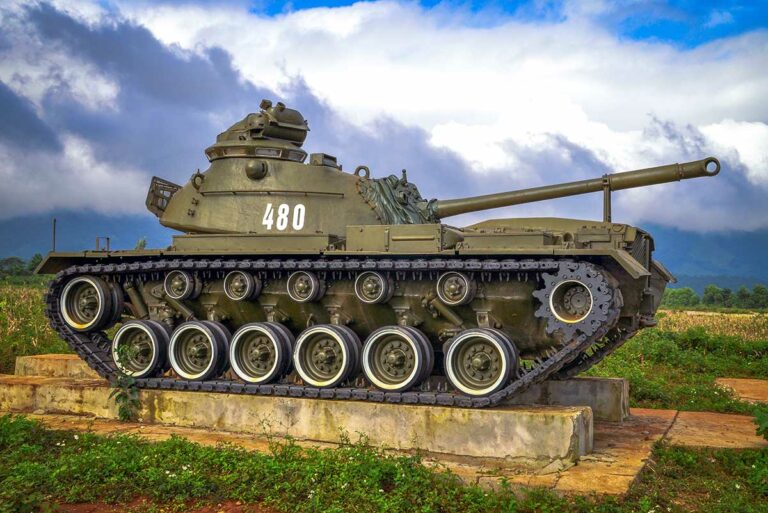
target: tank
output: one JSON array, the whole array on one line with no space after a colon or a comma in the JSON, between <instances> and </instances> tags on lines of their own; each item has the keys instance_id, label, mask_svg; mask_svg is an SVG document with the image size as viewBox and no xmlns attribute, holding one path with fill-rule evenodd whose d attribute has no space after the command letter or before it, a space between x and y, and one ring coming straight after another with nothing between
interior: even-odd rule
<instances>
[{"instance_id":1,"label":"tank","mask_svg":"<svg viewBox=\"0 0 768 513\"><path fill-rule=\"evenodd\" d=\"M594 179L458 199L425 199L406 174L375 177L365 165L347 173L333 155L308 154L301 148L310 128L299 111L265 100L260 109L224 131L205 152L211 166L182 185L154 177L145 203L161 224L179 231L166 249L121 251L98 250L48 254L37 272L56 274L46 295L46 312L55 331L100 375L111 380L122 374L131 376L139 387L412 404L482 407L497 404L542 380L568 378L594 365L643 327L652 326L666 284L675 278L653 257L654 243L650 235L637 227L611 222L611 191L719 174L720 164L715 158L600 176ZM492 219L459 228L442 221L458 214L593 192L603 193L603 219L524 218Z\"/></svg>"}]
</instances>

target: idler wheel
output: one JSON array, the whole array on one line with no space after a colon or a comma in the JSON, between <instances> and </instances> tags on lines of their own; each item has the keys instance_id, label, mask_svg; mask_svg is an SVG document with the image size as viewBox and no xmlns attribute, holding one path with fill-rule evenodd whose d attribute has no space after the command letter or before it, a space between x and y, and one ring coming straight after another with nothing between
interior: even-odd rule
<instances>
[{"instance_id":1,"label":"idler wheel","mask_svg":"<svg viewBox=\"0 0 768 513\"><path fill-rule=\"evenodd\" d=\"M134 320L124 323L116 333L111 346L112 357L119 371L126 375L136 378L151 377L162 373L166 370L167 352L169 341L169 335L165 328L158 322L150 320Z\"/></svg>"},{"instance_id":2,"label":"idler wheel","mask_svg":"<svg viewBox=\"0 0 768 513\"><path fill-rule=\"evenodd\" d=\"M557 284L552 291L549 297L549 305L552 312L558 320L567 323L577 323L583 321L590 313L594 304L592 293L585 284L577 280L566 280Z\"/></svg>"},{"instance_id":3,"label":"idler wheel","mask_svg":"<svg viewBox=\"0 0 768 513\"><path fill-rule=\"evenodd\" d=\"M206 380L218 377L227 369L227 362L229 333L224 326L218 323L209 321L189 321L180 325L172 334L168 351L171 367L181 377L188 380Z\"/></svg>"},{"instance_id":4,"label":"idler wheel","mask_svg":"<svg viewBox=\"0 0 768 513\"><path fill-rule=\"evenodd\" d=\"M453 386L465 394L476 397L490 395L504 387L517 370L519 359L516 347L503 332L493 329L476 328L463 331L447 343L445 355L445 367L446 377Z\"/></svg>"},{"instance_id":5,"label":"idler wheel","mask_svg":"<svg viewBox=\"0 0 768 513\"><path fill-rule=\"evenodd\" d=\"M458 272L445 272L438 279L436 287L439 299L445 304L451 306L456 306L465 305L473 300L476 292L476 283L471 277L466 274Z\"/></svg>"},{"instance_id":6,"label":"idler wheel","mask_svg":"<svg viewBox=\"0 0 768 513\"><path fill-rule=\"evenodd\" d=\"M236 331L232 338L229 355L231 367L238 376L243 380L250 383L269 383L275 381L285 374L290 366L292 354L293 338L290 332L281 325L274 323L265 322L246 324Z\"/></svg>"},{"instance_id":7,"label":"idler wheel","mask_svg":"<svg viewBox=\"0 0 768 513\"><path fill-rule=\"evenodd\" d=\"M309 328L302 332L296 340L293 356L294 367L306 384L321 388L329 388L337 386L346 379L359 373L361 344L356 334L349 327L334 325L318 325Z\"/></svg>"},{"instance_id":8,"label":"idler wheel","mask_svg":"<svg viewBox=\"0 0 768 513\"><path fill-rule=\"evenodd\" d=\"M193 299L199 296L202 289L202 283L193 275L187 271L175 270L167 274L164 281L164 292L173 299L180 300Z\"/></svg>"},{"instance_id":9,"label":"idler wheel","mask_svg":"<svg viewBox=\"0 0 768 513\"><path fill-rule=\"evenodd\" d=\"M426 336L420 331L414 328L398 326L382 327L370 334L364 345L362 359L363 370L367 378L380 390L400 392L405 391L420 383L424 379L431 374L433 365L433 348Z\"/></svg>"},{"instance_id":10,"label":"idler wheel","mask_svg":"<svg viewBox=\"0 0 768 513\"><path fill-rule=\"evenodd\" d=\"M295 301L301 303L314 302L320 299L325 294L325 285L324 281L318 278L314 273L303 271L296 271L289 276L287 283L287 291L289 296Z\"/></svg>"},{"instance_id":11,"label":"idler wheel","mask_svg":"<svg viewBox=\"0 0 768 513\"><path fill-rule=\"evenodd\" d=\"M356 296L360 301L369 304L384 303L390 300L394 292L394 285L392 279L382 273L371 271L362 272L356 279L354 288Z\"/></svg>"},{"instance_id":12,"label":"idler wheel","mask_svg":"<svg viewBox=\"0 0 768 513\"><path fill-rule=\"evenodd\" d=\"M259 295L262 289L262 282L257 276L241 271L232 271L225 276L224 283L224 291L227 297L234 301L242 301L254 299Z\"/></svg>"},{"instance_id":13,"label":"idler wheel","mask_svg":"<svg viewBox=\"0 0 768 513\"><path fill-rule=\"evenodd\" d=\"M102 279L92 276L80 276L69 281L64 288L60 300L60 310L66 324L75 331L82 332L95 331L107 327L115 322L117 316L116 311L119 307L122 314L122 307L115 304L117 299L115 290Z\"/></svg>"}]
</instances>

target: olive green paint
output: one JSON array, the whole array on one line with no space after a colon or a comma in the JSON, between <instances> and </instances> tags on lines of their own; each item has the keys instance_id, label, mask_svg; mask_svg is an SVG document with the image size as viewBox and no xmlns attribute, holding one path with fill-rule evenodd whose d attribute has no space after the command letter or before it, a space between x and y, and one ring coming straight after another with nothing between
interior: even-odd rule
<instances>
[{"instance_id":1,"label":"olive green paint","mask_svg":"<svg viewBox=\"0 0 768 513\"><path fill-rule=\"evenodd\" d=\"M332 155L320 154L307 155L301 147L309 129L300 112L264 100L261 112L250 114L218 136L215 144L205 150L211 167L193 175L183 187L155 177L147 197L147 205L163 225L181 231L167 249L128 251L91 251L49 254L37 272L52 273L81 262L126 262L164 257L207 256L213 258L268 256L294 258L323 255L337 258L372 256L403 257L479 258L578 259L597 263L615 279L623 300L621 315L628 329L651 323L667 282L675 278L652 258L653 242L647 233L629 225L610 222L610 191L718 174L721 164L714 158L604 176L577 182L454 200L426 200L405 175L374 178L365 165L347 173ZM444 340L461 329L474 326L503 327L526 359L544 354L556 341L544 331L544 321L536 317L535 282L512 278L487 283L472 304L450 308L435 299L434 283L405 276L397 281L395 295L384 305L364 305L356 298L351 280L336 280L320 302L299 304L287 297L285 277L268 280L258 300L233 303L224 296L222 280L208 282L199 298L177 308L162 295L162 282L149 280L131 295L139 294L152 319L169 320L169 315L226 321L235 327L247 322L266 320L285 323L295 334L315 323L349 324L362 338L378 327L397 324L418 326L434 340ZM604 221L549 218L497 219L457 228L439 222L452 215L603 190Z\"/></svg>"}]
</instances>

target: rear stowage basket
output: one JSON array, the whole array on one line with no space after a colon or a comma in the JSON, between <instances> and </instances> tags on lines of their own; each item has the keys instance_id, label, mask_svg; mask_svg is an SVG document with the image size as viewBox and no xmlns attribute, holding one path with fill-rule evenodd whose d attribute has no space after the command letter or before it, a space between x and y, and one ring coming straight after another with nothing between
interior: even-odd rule
<instances>
[{"instance_id":1,"label":"rear stowage basket","mask_svg":"<svg viewBox=\"0 0 768 513\"><path fill-rule=\"evenodd\" d=\"M167 207L168 203L172 197L181 187L174 183L158 177L153 177L149 189L146 200L146 207L159 218Z\"/></svg>"}]
</instances>

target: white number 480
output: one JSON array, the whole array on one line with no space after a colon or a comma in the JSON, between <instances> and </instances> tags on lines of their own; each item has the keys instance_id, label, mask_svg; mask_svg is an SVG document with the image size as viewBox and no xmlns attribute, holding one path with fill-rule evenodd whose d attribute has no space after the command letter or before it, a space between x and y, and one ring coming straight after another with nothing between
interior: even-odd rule
<instances>
[{"instance_id":1,"label":"white number 480","mask_svg":"<svg viewBox=\"0 0 768 513\"><path fill-rule=\"evenodd\" d=\"M302 204L297 204L293 209L292 216L290 204L280 204L277 208L277 215L275 220L275 210L272 204L268 203L266 207L262 222L268 231L273 229L273 224L278 231L283 231L288 227L289 217L291 218L291 227L295 230L302 230L305 220L305 206Z\"/></svg>"}]
</instances>

